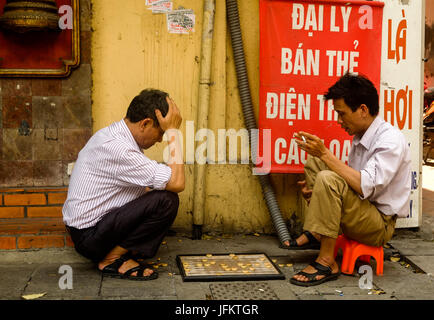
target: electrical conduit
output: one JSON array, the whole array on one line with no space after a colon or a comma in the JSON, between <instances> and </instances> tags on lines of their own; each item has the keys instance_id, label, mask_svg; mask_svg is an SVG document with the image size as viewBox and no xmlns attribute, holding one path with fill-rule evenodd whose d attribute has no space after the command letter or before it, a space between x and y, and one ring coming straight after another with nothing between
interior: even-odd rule
<instances>
[{"instance_id":1,"label":"electrical conduit","mask_svg":"<svg viewBox=\"0 0 434 320\"><path fill-rule=\"evenodd\" d=\"M245 125L249 133L252 150L257 150L257 139L253 138L252 131L257 128L256 121L253 108L245 60L239 16L237 2L236 0L226 0L227 19L230 31L234 56L239 91L242 107ZM290 241L291 238L285 223L282 217L270 179L269 175L258 175L259 179L270 215L275 228L278 234L279 239L282 244L286 241Z\"/></svg>"}]
</instances>

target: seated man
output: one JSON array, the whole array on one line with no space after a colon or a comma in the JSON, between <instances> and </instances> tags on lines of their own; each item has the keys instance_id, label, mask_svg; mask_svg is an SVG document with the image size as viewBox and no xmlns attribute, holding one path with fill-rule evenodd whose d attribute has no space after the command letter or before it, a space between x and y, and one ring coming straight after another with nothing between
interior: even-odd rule
<instances>
[{"instance_id":1,"label":"seated man","mask_svg":"<svg viewBox=\"0 0 434 320\"><path fill-rule=\"evenodd\" d=\"M141 258L149 258L155 255L166 233L176 217L179 204L178 193L184 190L185 182L183 158L177 131L181 124L182 120L179 110L173 101L166 93L156 90L146 89L132 100L124 119L96 132L80 152L72 172L67 199L63 208L63 219L74 243L77 252L97 263L103 274L108 276L136 280L147 280L157 278L157 273L150 268L137 262L137 255ZM148 149L157 142L161 142L165 131L169 139L169 160L167 165L151 160L143 154L143 149Z\"/></svg>"},{"instance_id":2,"label":"seated man","mask_svg":"<svg viewBox=\"0 0 434 320\"><path fill-rule=\"evenodd\" d=\"M347 133L354 136L349 156L349 166L342 162L327 149L319 137L305 132L299 132L296 136L298 145L309 154L305 169L305 180L301 182L303 196L309 201L304 224L305 233L291 243L290 248L297 249L320 247L319 255L313 263L292 277L290 283L302 286L310 286L336 279L340 273L339 267L334 259L334 249L337 237L341 233L361 243L372 246L383 246L392 238L397 217L406 217L409 212L409 199L411 184L410 154L408 144L402 133L378 116L379 110L378 93L371 81L361 76L352 75L347 73L332 86L325 95L326 100L332 99L338 116L338 122Z\"/></svg>"}]
</instances>

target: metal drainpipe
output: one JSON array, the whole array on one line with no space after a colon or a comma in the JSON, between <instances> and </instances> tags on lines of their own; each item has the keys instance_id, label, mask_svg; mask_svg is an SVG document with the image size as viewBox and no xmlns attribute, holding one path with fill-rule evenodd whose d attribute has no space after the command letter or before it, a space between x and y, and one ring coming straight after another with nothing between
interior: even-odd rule
<instances>
[{"instance_id":1,"label":"metal drainpipe","mask_svg":"<svg viewBox=\"0 0 434 320\"><path fill-rule=\"evenodd\" d=\"M227 19L230 32L237 76L245 126L249 132L251 145L252 150L257 150L257 143L256 139L252 139L252 130L257 128L255 116L253 109L245 59L238 11L237 0L226 0ZM281 243L292 240L281 214L270 179L269 175L259 175L258 178L260 182L269 212Z\"/></svg>"},{"instance_id":2,"label":"metal drainpipe","mask_svg":"<svg viewBox=\"0 0 434 320\"><path fill-rule=\"evenodd\" d=\"M214 26L215 6L215 0L204 0L202 38L201 51L200 68L199 91L197 119L197 128L208 128L209 101L211 78L212 52L212 47ZM206 164L198 164L196 163L194 167L194 189L193 212L193 230L192 239L201 239L202 235L202 227L204 223L206 194Z\"/></svg>"}]
</instances>

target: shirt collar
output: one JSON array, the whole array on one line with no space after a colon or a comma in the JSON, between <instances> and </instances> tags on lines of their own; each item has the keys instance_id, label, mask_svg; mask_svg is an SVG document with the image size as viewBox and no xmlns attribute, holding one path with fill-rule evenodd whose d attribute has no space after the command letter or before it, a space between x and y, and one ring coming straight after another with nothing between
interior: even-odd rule
<instances>
[{"instance_id":1,"label":"shirt collar","mask_svg":"<svg viewBox=\"0 0 434 320\"><path fill-rule=\"evenodd\" d=\"M364 136L354 136L353 140L353 144L357 145L360 144L366 149L369 149L371 145L374 140L376 131L380 126L383 121L379 116L377 116L363 135Z\"/></svg>"},{"instance_id":2,"label":"shirt collar","mask_svg":"<svg viewBox=\"0 0 434 320\"><path fill-rule=\"evenodd\" d=\"M124 119L123 119L116 123L116 125L117 129L115 134L117 133L126 139L130 145L139 150L140 150L140 148L134 138Z\"/></svg>"}]
</instances>

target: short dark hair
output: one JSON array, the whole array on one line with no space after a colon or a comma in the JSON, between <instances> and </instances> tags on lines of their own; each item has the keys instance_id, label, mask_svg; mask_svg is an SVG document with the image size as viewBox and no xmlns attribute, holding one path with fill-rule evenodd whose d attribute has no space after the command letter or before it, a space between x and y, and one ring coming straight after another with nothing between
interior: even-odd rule
<instances>
[{"instance_id":1,"label":"short dark hair","mask_svg":"<svg viewBox=\"0 0 434 320\"><path fill-rule=\"evenodd\" d=\"M332 86L327 91L324 96L324 100L339 99L343 98L345 102L351 109L354 113L359 108L361 104L365 104L368 107L370 115L375 116L379 114L379 98L378 93L374 85L367 77L360 75L354 75L347 72L344 76L343 76Z\"/></svg>"},{"instance_id":2,"label":"short dark hair","mask_svg":"<svg viewBox=\"0 0 434 320\"><path fill-rule=\"evenodd\" d=\"M155 110L159 108L164 118L168 111L168 104L165 98L169 95L167 93L159 90L153 89L144 89L140 94L133 98L129 106L127 111L126 118L133 123L135 123L147 118L151 118L154 122L154 126L158 126L159 124L155 114Z\"/></svg>"}]
</instances>

